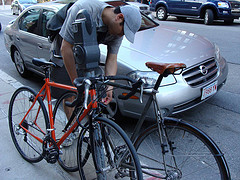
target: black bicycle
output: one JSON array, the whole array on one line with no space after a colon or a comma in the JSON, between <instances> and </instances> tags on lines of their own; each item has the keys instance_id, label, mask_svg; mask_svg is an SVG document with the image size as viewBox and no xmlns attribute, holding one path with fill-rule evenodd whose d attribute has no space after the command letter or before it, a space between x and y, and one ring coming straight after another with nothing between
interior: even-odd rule
<instances>
[{"instance_id":1,"label":"black bicycle","mask_svg":"<svg viewBox=\"0 0 240 180\"><path fill-rule=\"evenodd\" d=\"M165 64L148 62L146 66L159 73L159 76L154 87L150 91L144 88L144 82L141 78L137 81L127 76L106 76L92 77L88 78L91 82L99 87L103 87L106 85L110 85L116 88L120 88L131 91L126 95L119 95L118 98L126 100L127 99L138 93L141 101L143 94L149 95L149 98L140 117L131 137L132 142L133 142L140 160L142 171L144 175L144 179L165 179L169 180L184 179L188 179L192 180L199 179L225 179L223 180L231 179L227 163L224 157L224 155L214 141L207 135L204 132L190 124L179 119L167 117L163 117L157 100L156 99L156 94L163 78L171 74L181 73L186 66L181 63L163 63ZM140 130L144 121L148 110L153 103L157 123L140 132ZM112 80L128 80L130 85L109 81ZM82 143L83 145L85 136L82 136ZM78 82L82 82L82 78L79 78ZM89 145L86 149L91 149ZM85 153L86 156L89 153ZM81 159L79 162L83 162Z\"/></svg>"}]
</instances>

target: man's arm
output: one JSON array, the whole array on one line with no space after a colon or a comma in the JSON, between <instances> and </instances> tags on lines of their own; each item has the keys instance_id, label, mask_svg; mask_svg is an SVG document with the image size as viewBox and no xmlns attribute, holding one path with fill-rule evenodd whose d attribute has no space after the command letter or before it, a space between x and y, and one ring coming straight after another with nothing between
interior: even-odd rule
<instances>
[{"instance_id":1,"label":"man's arm","mask_svg":"<svg viewBox=\"0 0 240 180\"><path fill-rule=\"evenodd\" d=\"M117 54L113 54L109 53L107 55L105 67L105 75L110 76L110 75L112 76L116 75L117 71ZM112 98L112 91L113 87L109 86L107 90L106 95L107 95L106 98L103 98L103 102L106 104L109 104L107 103L111 102Z\"/></svg>"},{"instance_id":2,"label":"man's arm","mask_svg":"<svg viewBox=\"0 0 240 180\"><path fill-rule=\"evenodd\" d=\"M112 75L112 76L116 75L117 71L117 54L114 54L108 53L106 60L105 71L105 75L109 76Z\"/></svg>"},{"instance_id":3,"label":"man's arm","mask_svg":"<svg viewBox=\"0 0 240 180\"><path fill-rule=\"evenodd\" d=\"M73 48L73 45L63 39L61 47L61 52L63 59L65 67L72 82L73 84L74 79L77 78L77 73L76 68L75 61L72 48Z\"/></svg>"}]
</instances>

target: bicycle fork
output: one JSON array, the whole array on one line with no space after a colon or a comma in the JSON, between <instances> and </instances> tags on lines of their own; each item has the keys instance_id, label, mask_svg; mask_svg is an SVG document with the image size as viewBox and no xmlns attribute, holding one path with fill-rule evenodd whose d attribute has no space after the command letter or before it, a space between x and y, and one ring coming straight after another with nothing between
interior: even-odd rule
<instances>
[{"instance_id":1,"label":"bicycle fork","mask_svg":"<svg viewBox=\"0 0 240 180\"><path fill-rule=\"evenodd\" d=\"M177 179L179 178L179 174L177 165L173 150L177 148L173 146L174 142L170 140L168 136L166 127L164 123L164 118L162 114L159 106L156 99L156 96L153 96L154 111L156 116L158 131L159 135L159 139L161 147L162 153L162 157L164 169L166 175L165 179L169 180L173 179ZM174 163L174 167L166 163L166 156L165 158L166 153L170 153ZM174 171L168 171L169 166L172 169L174 169Z\"/></svg>"}]
</instances>

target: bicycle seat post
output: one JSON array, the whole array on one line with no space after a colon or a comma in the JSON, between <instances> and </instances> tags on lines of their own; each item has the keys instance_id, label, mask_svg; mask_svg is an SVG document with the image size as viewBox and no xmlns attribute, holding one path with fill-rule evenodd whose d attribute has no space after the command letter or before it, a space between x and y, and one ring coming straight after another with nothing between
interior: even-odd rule
<instances>
[{"instance_id":1,"label":"bicycle seat post","mask_svg":"<svg viewBox=\"0 0 240 180\"><path fill-rule=\"evenodd\" d=\"M48 79L50 78L51 68L50 66L46 66L48 67L44 68L45 78L49 78Z\"/></svg>"},{"instance_id":2,"label":"bicycle seat post","mask_svg":"<svg viewBox=\"0 0 240 180\"><path fill-rule=\"evenodd\" d=\"M164 76L163 74L159 74L159 76L156 83L155 84L153 89L154 89L156 93L161 83Z\"/></svg>"}]
</instances>

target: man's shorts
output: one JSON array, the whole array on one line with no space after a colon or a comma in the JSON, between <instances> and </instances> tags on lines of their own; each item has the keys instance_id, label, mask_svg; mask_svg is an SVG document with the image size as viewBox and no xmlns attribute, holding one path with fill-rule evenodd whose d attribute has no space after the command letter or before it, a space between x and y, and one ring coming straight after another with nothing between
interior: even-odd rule
<instances>
[{"instance_id":1,"label":"man's shorts","mask_svg":"<svg viewBox=\"0 0 240 180\"><path fill-rule=\"evenodd\" d=\"M51 81L55 81L54 82L63 84L68 85L72 85L71 81L66 70L64 64L62 67L56 66L58 67L53 68L51 74ZM54 87L51 87L51 95L52 97L57 99L63 94L69 90L67 90Z\"/></svg>"},{"instance_id":2,"label":"man's shorts","mask_svg":"<svg viewBox=\"0 0 240 180\"><path fill-rule=\"evenodd\" d=\"M56 66L58 67L53 68L50 76L51 81L55 81L54 82L73 86L73 85L66 70L64 64L62 67ZM52 98L58 99L63 94L67 92L68 90L58 88L54 87L51 87L51 94ZM103 74L105 74L104 73L103 69L99 67L99 68L95 70L95 75L97 76ZM84 75L83 70L77 70L78 76L79 77L83 77Z\"/></svg>"}]
</instances>

